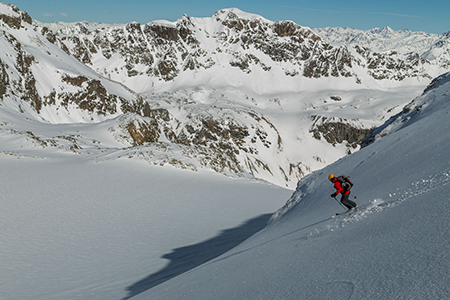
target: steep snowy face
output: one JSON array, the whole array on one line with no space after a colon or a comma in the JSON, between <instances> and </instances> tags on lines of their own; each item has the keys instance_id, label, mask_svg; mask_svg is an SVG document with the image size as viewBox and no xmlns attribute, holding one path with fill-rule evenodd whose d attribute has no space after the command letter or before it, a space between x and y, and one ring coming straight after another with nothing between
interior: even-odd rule
<instances>
[{"instance_id":1,"label":"steep snowy face","mask_svg":"<svg viewBox=\"0 0 450 300\"><path fill-rule=\"evenodd\" d=\"M57 38L45 28L33 26L31 18L25 13L20 11L14 6L1 4L0 19L0 42L2 49L0 56L0 76L2 80L0 91L0 99L9 102L20 110L26 111L31 115L56 123L65 122L83 122L85 117L89 120L102 120L107 115L117 115L127 111L127 107L135 107L137 96L133 92L121 85L105 79L83 65L77 60L63 52L60 48L53 44ZM86 111L85 116L81 117L76 111ZM70 115L72 110L76 113Z\"/></svg>"},{"instance_id":2,"label":"steep snowy face","mask_svg":"<svg viewBox=\"0 0 450 300\"><path fill-rule=\"evenodd\" d=\"M387 135L400 130L425 118L439 110L445 110L447 105L445 102L450 100L450 98L447 93L450 88L450 73L445 73L433 80L427 88L426 88L421 96L416 98L406 105L404 106L402 111L392 117L382 125L372 131L370 135L365 138L362 142L362 146L365 147Z\"/></svg>"},{"instance_id":3,"label":"steep snowy face","mask_svg":"<svg viewBox=\"0 0 450 300\"><path fill-rule=\"evenodd\" d=\"M362 145L366 153L372 151L369 149L383 149L383 147L392 147L399 153L395 153L395 158L399 159L395 163L393 158L389 158L393 165L392 168L395 168L394 164L406 164L400 158L405 155L404 161L413 162L417 158L416 164L423 165L423 174L441 168L448 174L448 161L439 154L434 156L430 153L445 151L450 141L446 133L448 129L450 109L450 71L434 79L422 94L403 107L403 110L399 113L394 115L382 125L373 130L369 136L364 140ZM298 185L296 195L294 194L292 201L297 201L307 193L309 189L317 187L310 183L315 180L322 180L316 176L309 176L309 179L301 180ZM373 168L373 174L392 174L382 169ZM399 176L406 175L412 171L405 168L405 174L399 171L391 173ZM346 160L350 162L356 160L365 154L358 153L353 160L349 156ZM345 160L343 162L334 163L343 167L345 166ZM397 144L405 144L404 149L395 149L395 147L402 148ZM384 167L388 166L389 162L383 162ZM333 169L337 167L329 166L328 169ZM357 165L353 172L358 171ZM426 161L433 161L427 165ZM326 174L326 170L320 172ZM381 154L376 157L382 157ZM392 143L395 145L388 145ZM410 151L411 155L407 153Z\"/></svg>"}]
</instances>

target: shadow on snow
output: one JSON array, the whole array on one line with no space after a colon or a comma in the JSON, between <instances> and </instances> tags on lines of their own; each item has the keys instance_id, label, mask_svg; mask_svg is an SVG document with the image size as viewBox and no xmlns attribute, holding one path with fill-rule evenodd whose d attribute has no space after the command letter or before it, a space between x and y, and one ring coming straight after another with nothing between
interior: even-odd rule
<instances>
[{"instance_id":1,"label":"shadow on snow","mask_svg":"<svg viewBox=\"0 0 450 300\"><path fill-rule=\"evenodd\" d=\"M272 214L265 214L250 220L238 227L224 230L218 236L197 244L174 249L171 253L163 255L162 258L170 260L170 263L163 269L135 283L127 288L128 296L123 299L128 299L154 287L211 260L225 253L265 227L266 222Z\"/></svg>"}]
</instances>

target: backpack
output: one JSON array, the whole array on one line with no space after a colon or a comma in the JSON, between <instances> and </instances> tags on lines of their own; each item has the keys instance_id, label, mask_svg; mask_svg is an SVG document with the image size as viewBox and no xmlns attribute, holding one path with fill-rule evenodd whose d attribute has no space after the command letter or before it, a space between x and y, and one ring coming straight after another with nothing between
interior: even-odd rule
<instances>
[{"instance_id":1,"label":"backpack","mask_svg":"<svg viewBox=\"0 0 450 300\"><path fill-rule=\"evenodd\" d=\"M345 192L349 190L353 187L354 184L352 183L348 177L343 174L341 175L343 176L338 176L337 179L340 183L342 187L343 187Z\"/></svg>"}]
</instances>

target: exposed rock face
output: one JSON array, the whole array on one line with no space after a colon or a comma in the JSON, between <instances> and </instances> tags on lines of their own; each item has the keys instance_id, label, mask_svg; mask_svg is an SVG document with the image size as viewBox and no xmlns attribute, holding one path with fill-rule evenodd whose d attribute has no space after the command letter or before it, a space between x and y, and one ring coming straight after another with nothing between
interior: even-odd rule
<instances>
[{"instance_id":1,"label":"exposed rock face","mask_svg":"<svg viewBox=\"0 0 450 300\"><path fill-rule=\"evenodd\" d=\"M152 143L157 142L160 135L160 130L159 132L158 124L154 119L149 122L143 123L139 123L137 127L133 122L128 125L128 130L132 138L137 145L141 145L145 143Z\"/></svg>"},{"instance_id":2,"label":"exposed rock face","mask_svg":"<svg viewBox=\"0 0 450 300\"><path fill-rule=\"evenodd\" d=\"M349 123L354 123L358 120L351 120L341 119L337 120L334 118L330 118L318 116L312 116L313 124L310 130L314 137L319 140L323 137L327 142L334 145L342 143L345 141L347 141L349 147L356 149L361 143L369 134L374 128L368 129L363 128L360 126L358 127Z\"/></svg>"},{"instance_id":3,"label":"exposed rock face","mask_svg":"<svg viewBox=\"0 0 450 300\"><path fill-rule=\"evenodd\" d=\"M2 100L4 95L6 94L7 89L9 85L9 76L7 72L7 66L4 62L0 60L0 100Z\"/></svg>"},{"instance_id":4,"label":"exposed rock face","mask_svg":"<svg viewBox=\"0 0 450 300\"><path fill-rule=\"evenodd\" d=\"M424 59L421 59L419 55L411 53L412 54L403 55L394 51L387 53L379 53L373 52L366 48L355 46L356 51L363 57L366 59L368 71L369 75L378 80L387 79L401 81L408 77L424 77L433 78L428 74L424 74L421 72L419 67L427 63Z\"/></svg>"},{"instance_id":5,"label":"exposed rock face","mask_svg":"<svg viewBox=\"0 0 450 300\"><path fill-rule=\"evenodd\" d=\"M16 92L21 95L21 99L31 103L31 104L38 113L42 107L42 100L36 89L36 80L32 71L31 70L31 66L36 63L36 61L33 55L27 53L23 48L20 42L12 35L5 31L1 31L0 34L11 47L15 50L16 55L13 68L22 77L18 80L12 80L7 71L10 67L5 63L0 60L1 73L2 81L0 91L0 95L5 94L8 88Z\"/></svg>"},{"instance_id":6,"label":"exposed rock face","mask_svg":"<svg viewBox=\"0 0 450 300\"><path fill-rule=\"evenodd\" d=\"M75 93L71 93L67 92L58 94L58 97L61 101L63 106L67 106L72 103L76 104L80 109L102 115L109 114L114 115L117 111L117 103L119 99L123 102L127 102L127 100L118 98L116 95L110 95L100 81L80 76L73 78L66 76L62 80L78 87L83 87Z\"/></svg>"},{"instance_id":7,"label":"exposed rock face","mask_svg":"<svg viewBox=\"0 0 450 300\"><path fill-rule=\"evenodd\" d=\"M8 26L13 29L18 29L22 28L22 21L31 25L32 23L32 18L25 12L19 10L16 6L9 4L8 6L15 14L15 16L3 14L0 14L0 21L1 21Z\"/></svg>"}]
</instances>

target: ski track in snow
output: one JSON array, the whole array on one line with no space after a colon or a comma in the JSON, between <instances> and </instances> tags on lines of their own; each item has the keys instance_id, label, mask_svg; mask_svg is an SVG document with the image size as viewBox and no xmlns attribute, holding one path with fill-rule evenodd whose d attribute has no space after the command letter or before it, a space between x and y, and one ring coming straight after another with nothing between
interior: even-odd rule
<instances>
[{"instance_id":1,"label":"ski track in snow","mask_svg":"<svg viewBox=\"0 0 450 300\"><path fill-rule=\"evenodd\" d=\"M438 187L445 186L450 183L450 170L448 171L442 172L431 175L427 178L412 183L410 188L398 195L397 199L391 202L391 206L396 205L400 203L418 195L424 194L433 190ZM397 192L392 194L389 194L389 196L394 198L397 196Z\"/></svg>"},{"instance_id":2,"label":"ski track in snow","mask_svg":"<svg viewBox=\"0 0 450 300\"><path fill-rule=\"evenodd\" d=\"M390 201L386 201L382 199L375 199L366 204L360 205L356 211L330 218L331 221L321 227L317 227L306 235L305 239L316 237L330 231L334 231L365 219L373 215L381 212L387 209L397 206L406 201L412 198L429 192L439 187L445 186L450 183L450 171L443 172L440 172L429 176L429 177L412 183L410 188L398 193L388 194L394 200Z\"/></svg>"},{"instance_id":3,"label":"ski track in snow","mask_svg":"<svg viewBox=\"0 0 450 300\"><path fill-rule=\"evenodd\" d=\"M384 209L381 205L385 202L381 199L375 199L366 204L358 206L357 210L353 212L350 212L347 214L329 218L330 222L321 227L317 227L308 233L305 237L305 239L316 237L326 232L330 231L334 231L338 229L343 228L353 223L358 222L372 215L380 212Z\"/></svg>"}]
</instances>

